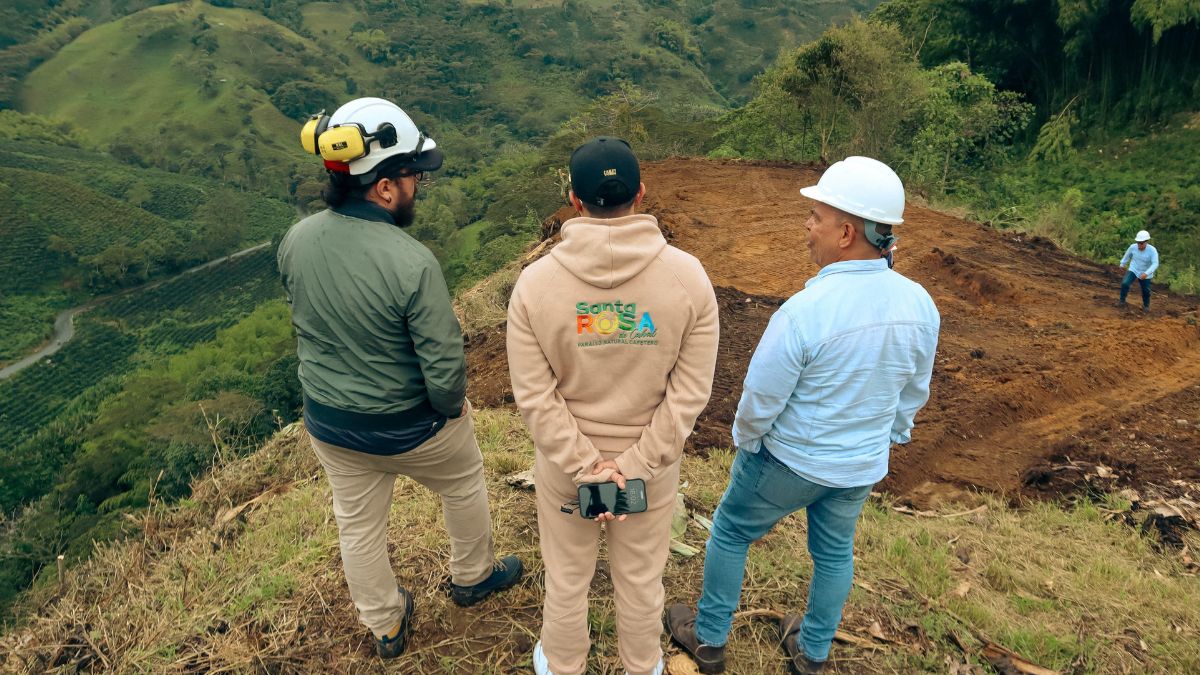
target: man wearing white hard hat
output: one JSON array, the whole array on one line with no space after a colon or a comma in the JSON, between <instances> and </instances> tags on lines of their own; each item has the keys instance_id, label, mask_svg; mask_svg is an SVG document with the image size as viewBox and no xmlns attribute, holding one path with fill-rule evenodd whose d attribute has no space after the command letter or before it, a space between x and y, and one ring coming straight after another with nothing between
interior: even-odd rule
<instances>
[{"instance_id":1,"label":"man wearing white hard hat","mask_svg":"<svg viewBox=\"0 0 1200 675\"><path fill-rule=\"evenodd\" d=\"M1129 266L1121 285L1118 307L1124 307L1126 303L1126 297L1135 279L1139 282L1143 301L1142 312L1149 313L1151 290L1151 280L1159 265L1159 256L1155 247L1149 243L1151 237L1148 231L1140 230L1135 237L1135 242L1128 247L1120 263L1120 267L1125 268Z\"/></svg>"},{"instance_id":2,"label":"man wearing white hard hat","mask_svg":"<svg viewBox=\"0 0 1200 675\"><path fill-rule=\"evenodd\" d=\"M817 673L824 668L853 578L853 538L857 520L873 485L886 475L890 445L909 442L916 413L927 403L941 316L923 287L891 270L886 255L895 241L891 227L903 223L904 191L899 177L883 163L864 157L850 157L831 166L816 185L800 191L815 202L807 222L807 247L820 272L774 314L751 360L733 427L733 440L738 450L707 547L703 590L696 613L683 603L671 606L665 619L673 639L693 657L702 673L724 672L724 649L740 597L748 548L790 513L806 508L809 550L814 563L806 614L786 616L781 624L782 643L792 673Z\"/></svg>"},{"instance_id":3,"label":"man wearing white hard hat","mask_svg":"<svg viewBox=\"0 0 1200 675\"><path fill-rule=\"evenodd\" d=\"M462 335L439 264L428 249L402 229L414 221L415 200L423 173L439 169L444 157L434 141L423 134L401 108L382 98L360 98L341 106L332 116L314 115L301 131L302 146L323 158L329 181L322 195L330 208L297 222L286 234L276 254L298 340L299 376L303 390L305 428L331 485L345 575L360 618L374 636L380 657L393 658L404 652L414 609L413 595L398 585L388 557L388 517L397 475L406 475L440 495L450 546L451 598L460 605L472 605L520 580L522 565L514 555L495 560L481 453L474 435L470 405L466 398L466 369ZM408 571L412 578L427 578L427 569Z\"/></svg>"}]
</instances>

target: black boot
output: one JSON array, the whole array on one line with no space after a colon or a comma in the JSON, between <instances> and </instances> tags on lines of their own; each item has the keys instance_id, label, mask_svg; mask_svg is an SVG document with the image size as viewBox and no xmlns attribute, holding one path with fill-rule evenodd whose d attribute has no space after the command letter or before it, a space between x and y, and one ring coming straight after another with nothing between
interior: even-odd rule
<instances>
[{"instance_id":1,"label":"black boot","mask_svg":"<svg viewBox=\"0 0 1200 675\"><path fill-rule=\"evenodd\" d=\"M392 635L379 638L375 638L377 652L381 659L393 659L399 657L405 651L409 634L411 629L412 617L414 610L414 602L411 594L402 588L398 588L404 607L404 613Z\"/></svg>"},{"instance_id":2,"label":"black boot","mask_svg":"<svg viewBox=\"0 0 1200 675\"><path fill-rule=\"evenodd\" d=\"M515 556L507 556L494 563L493 570L490 576L481 582L471 586L459 586L452 583L450 595L453 601L460 606L466 607L478 604L494 593L508 588L516 584L523 574L523 567L521 561Z\"/></svg>"}]
</instances>

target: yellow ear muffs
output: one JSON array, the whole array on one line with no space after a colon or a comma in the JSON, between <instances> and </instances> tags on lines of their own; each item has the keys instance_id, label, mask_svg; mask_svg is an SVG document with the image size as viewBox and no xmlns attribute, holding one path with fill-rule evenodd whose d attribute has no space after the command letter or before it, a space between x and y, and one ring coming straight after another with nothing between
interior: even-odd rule
<instances>
[{"instance_id":1,"label":"yellow ear muffs","mask_svg":"<svg viewBox=\"0 0 1200 675\"><path fill-rule=\"evenodd\" d=\"M367 155L368 150L367 144L369 141L365 136L360 126L356 124L347 124L328 129L319 138L318 144L321 156L326 160L344 162L349 162Z\"/></svg>"},{"instance_id":2,"label":"yellow ear muffs","mask_svg":"<svg viewBox=\"0 0 1200 675\"><path fill-rule=\"evenodd\" d=\"M301 133L301 142L305 151L314 154L320 154L318 140L321 135L326 132L330 122L330 117L326 115L323 111L311 116L302 128Z\"/></svg>"}]
</instances>

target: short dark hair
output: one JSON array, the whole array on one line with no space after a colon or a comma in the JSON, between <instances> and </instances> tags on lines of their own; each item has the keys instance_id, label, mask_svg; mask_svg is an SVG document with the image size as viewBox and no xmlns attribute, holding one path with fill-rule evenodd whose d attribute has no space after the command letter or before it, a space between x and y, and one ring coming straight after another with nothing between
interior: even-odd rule
<instances>
[{"instance_id":1,"label":"short dark hair","mask_svg":"<svg viewBox=\"0 0 1200 675\"><path fill-rule=\"evenodd\" d=\"M336 208L341 206L351 199L363 200L373 185L380 180L389 179L394 181L412 173L407 158L397 158L397 161L384 160L375 171L375 179L371 182L364 185L360 183L358 177L333 171L328 171L328 183L322 188L321 197L330 208Z\"/></svg>"},{"instance_id":2,"label":"short dark hair","mask_svg":"<svg viewBox=\"0 0 1200 675\"><path fill-rule=\"evenodd\" d=\"M622 215L632 207L636 197L622 204L613 206L598 206L586 202L582 202L589 216L599 219L606 219L618 217Z\"/></svg>"}]
</instances>

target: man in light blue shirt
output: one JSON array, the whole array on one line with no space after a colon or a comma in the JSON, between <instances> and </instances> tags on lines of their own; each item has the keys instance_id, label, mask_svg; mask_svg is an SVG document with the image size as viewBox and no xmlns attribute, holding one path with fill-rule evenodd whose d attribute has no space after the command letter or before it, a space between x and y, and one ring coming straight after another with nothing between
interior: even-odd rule
<instances>
[{"instance_id":1,"label":"man in light blue shirt","mask_svg":"<svg viewBox=\"0 0 1200 675\"><path fill-rule=\"evenodd\" d=\"M1141 291L1143 303L1142 310L1144 314L1149 312L1151 289L1151 280L1159 265L1159 256L1155 247L1149 244L1150 234L1145 230L1140 230L1135 237L1135 243L1130 245L1119 264L1124 269L1128 264L1128 270L1121 285L1119 301L1115 304L1119 307L1124 307L1126 303L1126 298L1134 280L1138 281Z\"/></svg>"},{"instance_id":2,"label":"man in light blue shirt","mask_svg":"<svg viewBox=\"0 0 1200 675\"><path fill-rule=\"evenodd\" d=\"M682 603L670 607L665 619L673 639L693 657L702 673L724 672L724 648L740 596L748 545L764 536L779 520L801 508L807 509L809 549L814 566L806 615L786 616L781 625L782 642L792 673L815 673L823 670L853 577L853 540L857 519L873 485L886 475L890 444L909 442L916 412L927 402L941 316L924 288L891 270L886 256L893 244L892 225L901 224L905 196L900 180L888 166L870 158L852 157L830 166L817 185L800 191L816 201L807 223L809 252L820 271L773 316L750 363L732 433L738 452L728 487L717 510L707 550L703 590L698 614Z\"/></svg>"}]
</instances>

